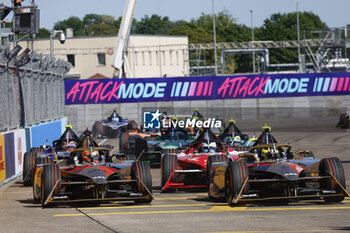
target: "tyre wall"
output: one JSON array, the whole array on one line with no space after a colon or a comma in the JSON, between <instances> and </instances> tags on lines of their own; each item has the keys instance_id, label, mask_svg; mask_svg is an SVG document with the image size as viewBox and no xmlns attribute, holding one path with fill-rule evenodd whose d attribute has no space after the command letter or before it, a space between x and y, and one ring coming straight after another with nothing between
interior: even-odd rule
<instances>
[{"instance_id":1,"label":"tyre wall","mask_svg":"<svg viewBox=\"0 0 350 233\"><path fill-rule=\"evenodd\" d=\"M31 147L37 147L46 143L47 139L51 145L52 141L58 139L64 131L67 120L68 119L64 118L63 119L42 124L37 125L23 129L6 132L0 134L0 186L5 183L16 177L22 173L23 161L23 157L25 152L29 151Z\"/></svg>"}]
</instances>

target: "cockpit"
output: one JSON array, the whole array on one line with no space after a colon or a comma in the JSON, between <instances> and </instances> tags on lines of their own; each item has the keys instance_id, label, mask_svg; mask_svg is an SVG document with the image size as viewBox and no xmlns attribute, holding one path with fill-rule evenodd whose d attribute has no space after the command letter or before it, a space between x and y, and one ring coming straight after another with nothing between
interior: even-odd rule
<instances>
[{"instance_id":1,"label":"cockpit","mask_svg":"<svg viewBox=\"0 0 350 233\"><path fill-rule=\"evenodd\" d=\"M109 158L109 150L106 148L80 148L82 149L77 149L72 151L70 154L70 158L72 158L75 165L97 164L105 162L108 162Z\"/></svg>"},{"instance_id":2,"label":"cockpit","mask_svg":"<svg viewBox=\"0 0 350 233\"><path fill-rule=\"evenodd\" d=\"M291 159L293 158L293 154L291 151L291 146L287 144L270 144L268 145L263 145L252 147L247 154L253 156L254 158L257 162L266 161L277 161Z\"/></svg>"}]
</instances>

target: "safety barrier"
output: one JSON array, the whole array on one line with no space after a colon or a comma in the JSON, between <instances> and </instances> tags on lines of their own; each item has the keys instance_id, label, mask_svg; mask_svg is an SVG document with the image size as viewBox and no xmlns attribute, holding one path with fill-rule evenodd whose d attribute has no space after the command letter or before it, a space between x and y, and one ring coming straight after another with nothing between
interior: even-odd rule
<instances>
[{"instance_id":1,"label":"safety barrier","mask_svg":"<svg viewBox=\"0 0 350 233\"><path fill-rule=\"evenodd\" d=\"M65 126L68 119L64 118L59 120L30 127L25 128L12 131L6 133L0 134L0 186L5 183L18 176L22 173L23 165L23 157L25 152L29 151L31 147L38 147L45 144L47 140L52 145L52 141L58 139L64 130L64 126Z\"/></svg>"}]
</instances>

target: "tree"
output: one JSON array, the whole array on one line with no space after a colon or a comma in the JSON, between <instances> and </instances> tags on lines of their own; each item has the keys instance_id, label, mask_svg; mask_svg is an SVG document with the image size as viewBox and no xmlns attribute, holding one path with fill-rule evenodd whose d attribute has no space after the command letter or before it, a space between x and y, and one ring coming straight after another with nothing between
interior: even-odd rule
<instances>
[{"instance_id":1,"label":"tree","mask_svg":"<svg viewBox=\"0 0 350 233\"><path fill-rule=\"evenodd\" d=\"M87 35L96 35L94 36L103 35L116 35L118 31L117 30L114 26L105 24L89 24L86 29Z\"/></svg>"},{"instance_id":2,"label":"tree","mask_svg":"<svg viewBox=\"0 0 350 233\"><path fill-rule=\"evenodd\" d=\"M50 38L50 34L51 34L49 30L45 28L40 28L39 30L39 34L36 35L36 38Z\"/></svg>"},{"instance_id":3,"label":"tree","mask_svg":"<svg viewBox=\"0 0 350 233\"><path fill-rule=\"evenodd\" d=\"M271 40L275 41L290 40L297 40L297 17L296 13L278 13L272 15L264 21L264 25L260 28L256 30L256 36L257 40ZM313 34L309 31L322 30L327 29L327 25L323 22L321 20L318 16L311 12L300 12L299 17L300 33L302 37L305 31L306 38L312 38ZM270 59L271 63L293 63L298 62L298 55L296 49L277 49L270 51Z\"/></svg>"},{"instance_id":4,"label":"tree","mask_svg":"<svg viewBox=\"0 0 350 233\"><path fill-rule=\"evenodd\" d=\"M61 30L65 31L68 28L72 28L75 36L84 36L85 34L85 29L83 21L80 18L76 17L71 17L66 20L60 21L56 23L55 22L54 29L57 30Z\"/></svg>"},{"instance_id":5,"label":"tree","mask_svg":"<svg viewBox=\"0 0 350 233\"><path fill-rule=\"evenodd\" d=\"M85 26L87 26L93 24L98 24L102 23L102 16L97 14L86 14L83 18L83 22Z\"/></svg>"},{"instance_id":6,"label":"tree","mask_svg":"<svg viewBox=\"0 0 350 233\"><path fill-rule=\"evenodd\" d=\"M171 21L170 22L168 17L162 17L157 15L153 15L150 17L146 15L146 16L141 19L142 20L136 23L135 33L138 34L154 34L152 35L161 34L168 34L169 30L171 30L174 26L172 22Z\"/></svg>"},{"instance_id":7,"label":"tree","mask_svg":"<svg viewBox=\"0 0 350 233\"><path fill-rule=\"evenodd\" d=\"M191 22L190 23L183 21L182 22L178 22L176 26L172 29L169 31L169 35L187 35L189 39L189 43L207 43L212 41L213 40L213 36L205 31L200 26L195 23Z\"/></svg>"}]
</instances>

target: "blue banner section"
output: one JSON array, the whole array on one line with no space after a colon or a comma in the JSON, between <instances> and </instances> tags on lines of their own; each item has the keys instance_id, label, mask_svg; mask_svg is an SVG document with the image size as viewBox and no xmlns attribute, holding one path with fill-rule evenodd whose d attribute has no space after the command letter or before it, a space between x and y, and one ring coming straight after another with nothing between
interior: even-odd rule
<instances>
[{"instance_id":1,"label":"blue banner section","mask_svg":"<svg viewBox=\"0 0 350 233\"><path fill-rule=\"evenodd\" d=\"M62 125L61 127L62 121L60 120L58 121L52 122L31 127L31 147L39 147L43 145L47 144L47 139L50 145L52 145L52 141L59 139L62 133Z\"/></svg>"},{"instance_id":2,"label":"blue banner section","mask_svg":"<svg viewBox=\"0 0 350 233\"><path fill-rule=\"evenodd\" d=\"M201 100L228 99L262 98L281 97L312 96L339 95L350 95L350 73L305 73L303 74L288 74L229 76L186 77L172 78L149 78L127 79L107 79L85 80L65 80L65 99L66 105L79 104L120 103L141 102L166 101Z\"/></svg>"},{"instance_id":3,"label":"blue banner section","mask_svg":"<svg viewBox=\"0 0 350 233\"><path fill-rule=\"evenodd\" d=\"M5 135L5 145L6 145L5 150L5 154L6 172L6 179L14 175L15 175L15 152L14 137L14 133L10 133Z\"/></svg>"}]
</instances>

